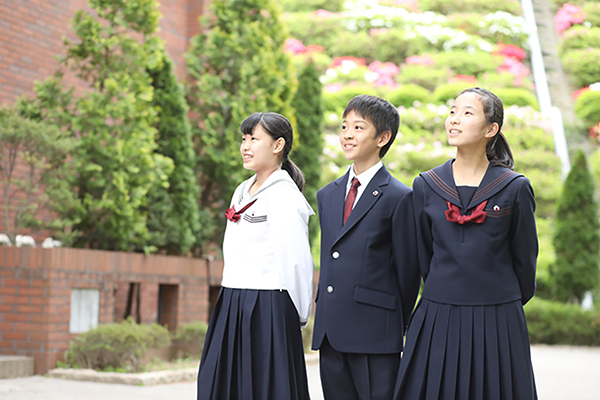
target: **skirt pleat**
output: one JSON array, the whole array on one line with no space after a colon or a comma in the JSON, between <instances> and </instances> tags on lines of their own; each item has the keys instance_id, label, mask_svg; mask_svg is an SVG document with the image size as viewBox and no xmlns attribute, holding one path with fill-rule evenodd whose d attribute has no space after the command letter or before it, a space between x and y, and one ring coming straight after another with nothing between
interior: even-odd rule
<instances>
[{"instance_id":1,"label":"skirt pleat","mask_svg":"<svg viewBox=\"0 0 600 400\"><path fill-rule=\"evenodd\" d=\"M395 400L427 400L431 399L446 400L533 400L537 398L531 360L529 338L523 311L520 301L497 305L477 306L461 306L438 303L422 298L410 322L394 395Z\"/></svg>"},{"instance_id":2,"label":"skirt pleat","mask_svg":"<svg viewBox=\"0 0 600 400\"><path fill-rule=\"evenodd\" d=\"M198 375L197 399L261 400L276 399L309 399L306 369L300 326L297 312L287 292L276 290L258 290L222 288L209 325Z\"/></svg>"}]
</instances>

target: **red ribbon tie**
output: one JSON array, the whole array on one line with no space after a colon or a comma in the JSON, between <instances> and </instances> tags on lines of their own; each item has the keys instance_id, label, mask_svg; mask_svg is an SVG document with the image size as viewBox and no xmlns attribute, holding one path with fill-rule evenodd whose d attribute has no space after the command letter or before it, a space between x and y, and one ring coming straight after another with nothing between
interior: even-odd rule
<instances>
[{"instance_id":1,"label":"red ribbon tie","mask_svg":"<svg viewBox=\"0 0 600 400\"><path fill-rule=\"evenodd\" d=\"M233 205L229 208L226 210L225 215L227 219L233 222L237 222L240 218L242 213L244 213L249 207L255 203L257 199L256 199L251 202L238 211L236 212L234 207Z\"/></svg>"},{"instance_id":2,"label":"red ribbon tie","mask_svg":"<svg viewBox=\"0 0 600 400\"><path fill-rule=\"evenodd\" d=\"M484 210L486 206L488 201L486 200L480 204L472 211L471 215L461 215L459 208L455 205L446 200L446 202L449 209L445 211L446 217L449 222L457 223L462 225L468 222L481 223L485 220L487 214Z\"/></svg>"}]
</instances>

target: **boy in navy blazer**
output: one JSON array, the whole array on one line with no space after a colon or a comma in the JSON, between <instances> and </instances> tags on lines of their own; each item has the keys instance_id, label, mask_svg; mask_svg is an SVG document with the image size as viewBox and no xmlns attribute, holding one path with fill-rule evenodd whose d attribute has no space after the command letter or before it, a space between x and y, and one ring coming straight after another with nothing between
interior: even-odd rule
<instances>
[{"instance_id":1,"label":"boy in navy blazer","mask_svg":"<svg viewBox=\"0 0 600 400\"><path fill-rule=\"evenodd\" d=\"M346 158L354 163L346 174L318 191L317 195L321 232L321 262L312 348L320 351L320 372L325 399L391 399L393 392L403 346L403 336L417 296L420 280L417 256L411 189L391 176L381 161L395 139L399 126L399 113L391 103L375 96L361 95L351 100L344 110L342 127L339 139Z\"/></svg>"}]
</instances>

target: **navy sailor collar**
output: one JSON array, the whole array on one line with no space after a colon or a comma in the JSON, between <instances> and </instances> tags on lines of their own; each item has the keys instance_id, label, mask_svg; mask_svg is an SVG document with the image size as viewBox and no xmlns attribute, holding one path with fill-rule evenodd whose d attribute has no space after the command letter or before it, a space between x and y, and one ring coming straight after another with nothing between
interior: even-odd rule
<instances>
[{"instance_id":1,"label":"navy sailor collar","mask_svg":"<svg viewBox=\"0 0 600 400\"><path fill-rule=\"evenodd\" d=\"M490 163L486 172L480 184L466 209L468 210L474 207L498 193L512 181L521 175L505 167L499 166L495 166ZM439 196L462 209L462 205L455 183L452 172L452 164L455 159L450 159L445 163L433 169L420 174L428 184Z\"/></svg>"}]
</instances>

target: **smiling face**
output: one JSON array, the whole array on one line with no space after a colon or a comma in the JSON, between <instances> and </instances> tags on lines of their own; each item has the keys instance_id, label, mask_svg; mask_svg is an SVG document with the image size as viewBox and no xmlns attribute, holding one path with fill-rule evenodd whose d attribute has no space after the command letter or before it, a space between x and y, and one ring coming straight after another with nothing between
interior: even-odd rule
<instances>
[{"instance_id":1,"label":"smiling face","mask_svg":"<svg viewBox=\"0 0 600 400\"><path fill-rule=\"evenodd\" d=\"M461 147L473 147L478 148L482 147L484 151L488 141L498 132L498 123L488 124L484 112L483 105L478 95L474 93L468 92L459 95L450 110L450 112L445 122L448 144L452 146Z\"/></svg>"},{"instance_id":2,"label":"smiling face","mask_svg":"<svg viewBox=\"0 0 600 400\"><path fill-rule=\"evenodd\" d=\"M347 114L343 122L339 139L346 158L353 161L355 166L355 172L359 174L379 162L380 149L390 140L390 132L387 131L376 137L376 129L373 124L352 111Z\"/></svg>"},{"instance_id":3,"label":"smiling face","mask_svg":"<svg viewBox=\"0 0 600 400\"><path fill-rule=\"evenodd\" d=\"M281 153L285 140L282 138L275 140L264 130L260 124L257 124L251 134L243 134L240 149L243 159L243 165L245 169L253 170L257 173L275 168L280 164Z\"/></svg>"}]
</instances>

